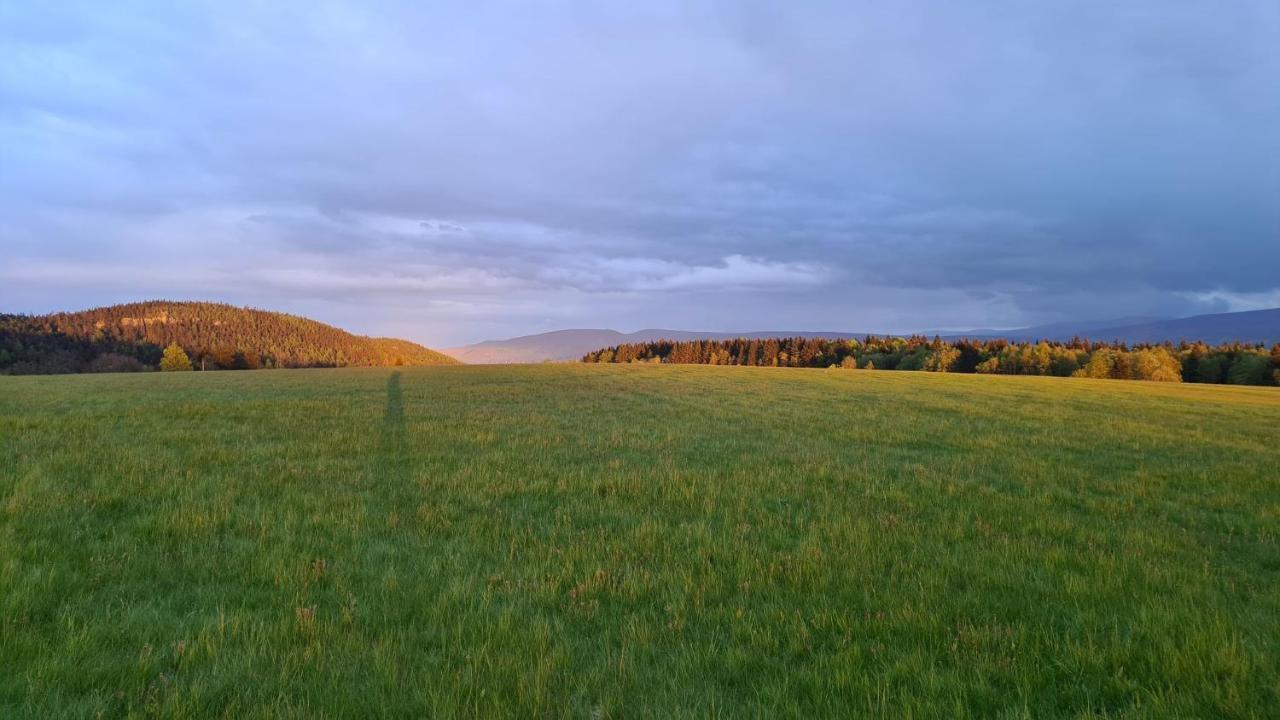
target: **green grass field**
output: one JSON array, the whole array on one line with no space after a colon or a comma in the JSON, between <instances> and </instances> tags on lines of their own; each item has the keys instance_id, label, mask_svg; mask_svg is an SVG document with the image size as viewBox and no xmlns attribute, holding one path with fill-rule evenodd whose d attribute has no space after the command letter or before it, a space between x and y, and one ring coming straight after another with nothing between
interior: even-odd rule
<instances>
[{"instance_id":1,"label":"green grass field","mask_svg":"<svg viewBox=\"0 0 1280 720\"><path fill-rule=\"evenodd\" d=\"M1280 717L1280 389L945 374L738 368L550 365L0 378L0 718L111 717L936 717Z\"/></svg>"}]
</instances>

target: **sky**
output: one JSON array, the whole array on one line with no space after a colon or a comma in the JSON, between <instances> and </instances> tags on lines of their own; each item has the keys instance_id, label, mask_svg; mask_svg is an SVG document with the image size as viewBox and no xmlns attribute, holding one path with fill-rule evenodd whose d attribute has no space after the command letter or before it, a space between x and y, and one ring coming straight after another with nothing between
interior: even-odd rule
<instances>
[{"instance_id":1,"label":"sky","mask_svg":"<svg viewBox=\"0 0 1280 720\"><path fill-rule=\"evenodd\" d=\"M361 333L401 336L439 347L565 328L898 332L929 328L1012 327L1046 322L1280 307L1280 3L1275 0L990 2L785 2L652 0L645 2L101 2L0 0L0 312L47 313L150 298L214 300L302 314Z\"/></svg>"}]
</instances>

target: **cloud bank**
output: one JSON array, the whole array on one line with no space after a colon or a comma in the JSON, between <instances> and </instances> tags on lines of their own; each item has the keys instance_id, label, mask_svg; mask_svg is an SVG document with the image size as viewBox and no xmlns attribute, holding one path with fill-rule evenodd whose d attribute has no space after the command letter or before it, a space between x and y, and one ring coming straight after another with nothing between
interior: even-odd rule
<instances>
[{"instance_id":1,"label":"cloud bank","mask_svg":"<svg viewBox=\"0 0 1280 720\"><path fill-rule=\"evenodd\" d=\"M398 334L441 345L571 326L873 330L1002 325L1138 314L1178 314L1275 304L1280 282L1280 6L1248 0L1236 3L1165 2L1038 4L724 3L342 3L33 4L0 8L0 311L47 311L157 296L216 299L304 313L363 332Z\"/></svg>"}]
</instances>

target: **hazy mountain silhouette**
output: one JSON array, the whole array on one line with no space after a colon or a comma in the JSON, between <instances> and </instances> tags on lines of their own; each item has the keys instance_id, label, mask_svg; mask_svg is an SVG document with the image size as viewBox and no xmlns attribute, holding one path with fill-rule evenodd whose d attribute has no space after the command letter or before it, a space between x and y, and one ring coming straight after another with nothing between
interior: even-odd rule
<instances>
[{"instance_id":1,"label":"hazy mountain silhouette","mask_svg":"<svg viewBox=\"0 0 1280 720\"><path fill-rule=\"evenodd\" d=\"M624 333L609 329L569 329L519 337L503 340L493 340L441 351L466 363L521 363L576 360L589 351L619 344L671 340L790 337L794 336L837 338L863 337L866 333L798 331L757 331L737 333L689 331L662 329L646 329L630 333Z\"/></svg>"},{"instance_id":2,"label":"hazy mountain silhouette","mask_svg":"<svg viewBox=\"0 0 1280 720\"><path fill-rule=\"evenodd\" d=\"M1200 315L1183 318L1136 316L1091 321L1061 322L1014 329L932 330L916 333L930 336L939 335L945 338L1006 338L1012 340L1068 340L1073 337L1133 343L1156 342L1202 341L1213 344L1236 341L1271 344L1280 342L1280 308L1264 310ZM648 329L627 333L609 329L568 329L501 340L492 340L442 351L467 363L519 363L576 360L587 352L624 343L639 343L665 339L671 340L794 337L861 338L868 332L826 331L755 331L738 333Z\"/></svg>"}]
</instances>

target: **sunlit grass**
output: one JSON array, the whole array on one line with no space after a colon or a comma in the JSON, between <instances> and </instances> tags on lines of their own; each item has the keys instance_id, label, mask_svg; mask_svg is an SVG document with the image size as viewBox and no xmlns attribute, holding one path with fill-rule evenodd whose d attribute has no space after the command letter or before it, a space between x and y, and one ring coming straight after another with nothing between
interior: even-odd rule
<instances>
[{"instance_id":1,"label":"sunlit grass","mask_svg":"<svg viewBox=\"0 0 1280 720\"><path fill-rule=\"evenodd\" d=\"M547 365L543 366L0 378L0 717L553 716L1275 717L1280 714L1280 390L1045 378L745 368Z\"/></svg>"}]
</instances>

